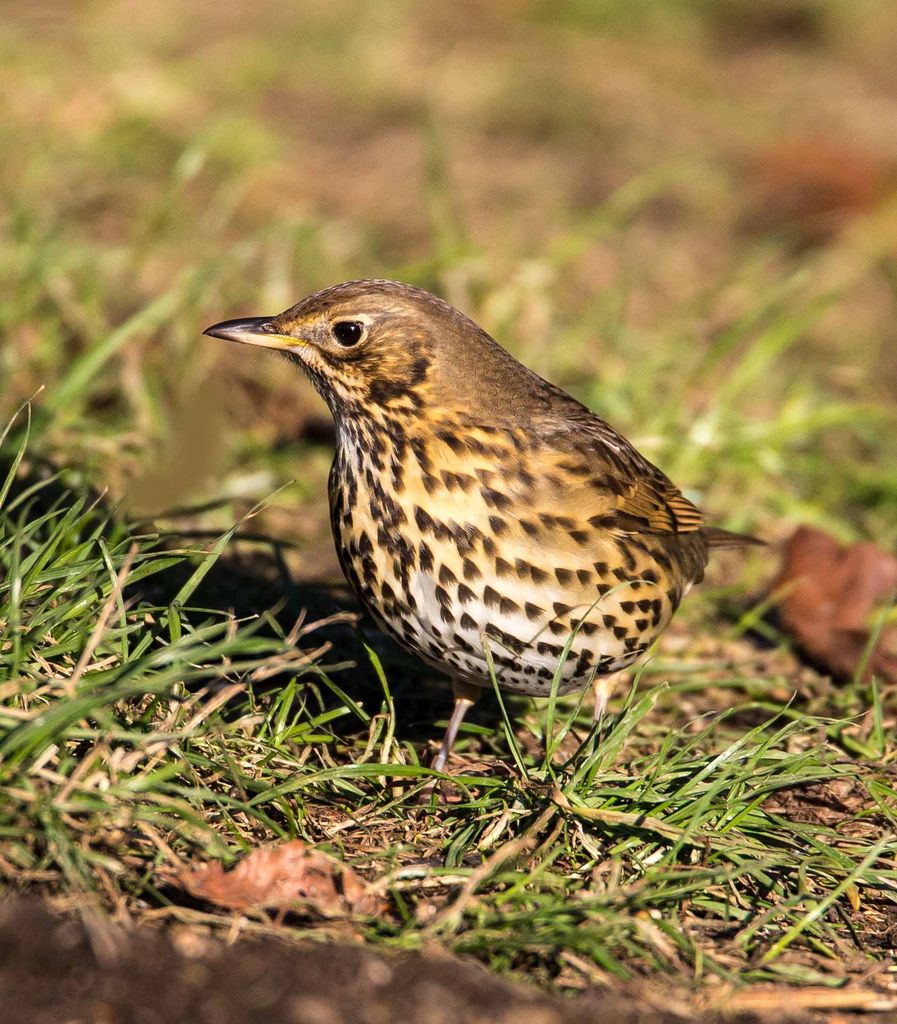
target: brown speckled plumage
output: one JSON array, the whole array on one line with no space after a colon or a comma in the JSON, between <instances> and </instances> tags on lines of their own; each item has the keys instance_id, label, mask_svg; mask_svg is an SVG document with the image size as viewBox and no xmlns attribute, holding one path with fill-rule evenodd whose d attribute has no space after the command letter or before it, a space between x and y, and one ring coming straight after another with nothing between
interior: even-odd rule
<instances>
[{"instance_id":1,"label":"brown speckled plumage","mask_svg":"<svg viewBox=\"0 0 897 1024\"><path fill-rule=\"evenodd\" d=\"M704 527L702 514L677 488L605 421L518 362L466 316L426 291L387 280L343 283L310 296L277 317L219 324L207 333L286 351L307 373L332 410L337 425L337 449L329 481L331 519L338 555L346 577L376 619L399 643L454 679L461 716L479 687L491 686L485 648L490 652L500 686L515 692L547 696L569 640L558 687L564 693L632 665L662 632L690 586L701 579L710 547L740 538ZM341 344L334 335L334 324L358 324L359 340ZM443 765L453 733L437 759Z\"/></svg>"}]
</instances>

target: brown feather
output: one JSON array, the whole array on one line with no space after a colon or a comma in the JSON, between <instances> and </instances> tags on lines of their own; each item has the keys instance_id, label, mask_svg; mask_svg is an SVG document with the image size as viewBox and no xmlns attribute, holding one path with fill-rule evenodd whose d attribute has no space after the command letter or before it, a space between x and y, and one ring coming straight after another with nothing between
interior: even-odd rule
<instances>
[{"instance_id":1,"label":"brown feather","mask_svg":"<svg viewBox=\"0 0 897 1024\"><path fill-rule=\"evenodd\" d=\"M701 530L710 549L735 548L749 546L766 546L767 542L759 538L752 536L714 527L708 527Z\"/></svg>"}]
</instances>

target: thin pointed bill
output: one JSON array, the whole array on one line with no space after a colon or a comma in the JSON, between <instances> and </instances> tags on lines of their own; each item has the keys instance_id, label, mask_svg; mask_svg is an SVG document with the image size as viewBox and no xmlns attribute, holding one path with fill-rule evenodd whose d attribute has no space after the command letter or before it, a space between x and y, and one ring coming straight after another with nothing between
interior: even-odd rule
<instances>
[{"instance_id":1,"label":"thin pointed bill","mask_svg":"<svg viewBox=\"0 0 897 1024\"><path fill-rule=\"evenodd\" d=\"M294 351L303 347L306 342L291 336L279 334L272 318L266 317L252 317L223 321L204 329L203 334L224 340L282 351Z\"/></svg>"}]
</instances>

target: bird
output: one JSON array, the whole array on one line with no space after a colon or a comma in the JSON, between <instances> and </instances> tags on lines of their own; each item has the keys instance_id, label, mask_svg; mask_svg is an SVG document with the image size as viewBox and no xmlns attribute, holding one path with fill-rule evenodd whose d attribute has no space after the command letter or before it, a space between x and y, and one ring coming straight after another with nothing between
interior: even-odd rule
<instances>
[{"instance_id":1,"label":"bird","mask_svg":"<svg viewBox=\"0 0 897 1024\"><path fill-rule=\"evenodd\" d=\"M522 364L475 322L435 294L402 282L375 279L344 282L315 292L280 314L221 321L203 331L211 337L275 350L303 370L328 406L335 422L335 452L328 481L330 519L339 563L352 589L380 627L403 648L451 679L455 707L431 768L443 773L465 714L485 688L541 697L593 687L596 722L602 717L616 677L642 658L667 625L688 590L702 579L712 549L758 543L755 538L706 525L700 510L616 429L569 394Z\"/></svg>"}]
</instances>

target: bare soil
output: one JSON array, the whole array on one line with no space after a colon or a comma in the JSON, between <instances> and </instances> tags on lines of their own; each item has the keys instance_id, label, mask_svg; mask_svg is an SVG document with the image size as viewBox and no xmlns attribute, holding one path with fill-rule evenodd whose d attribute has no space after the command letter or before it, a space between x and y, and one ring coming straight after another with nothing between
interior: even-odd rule
<instances>
[{"instance_id":1,"label":"bare soil","mask_svg":"<svg viewBox=\"0 0 897 1024\"><path fill-rule=\"evenodd\" d=\"M594 992L567 1001L499 980L477 965L445 954L382 956L357 945L288 945L275 939L243 940L235 944L199 937L194 930L161 932L148 929L125 935L103 918L80 920L53 916L35 902L11 900L0 906L0 1003L4 1024L295 1024L511 1024L679 1024L686 1020L708 1022L724 1020L746 1024L759 1019L752 1012L725 1016L659 1008L646 994Z\"/></svg>"}]
</instances>

